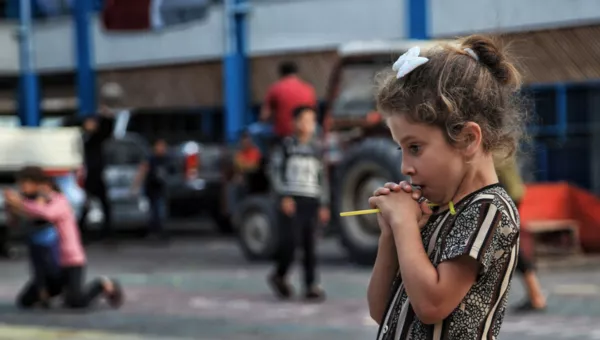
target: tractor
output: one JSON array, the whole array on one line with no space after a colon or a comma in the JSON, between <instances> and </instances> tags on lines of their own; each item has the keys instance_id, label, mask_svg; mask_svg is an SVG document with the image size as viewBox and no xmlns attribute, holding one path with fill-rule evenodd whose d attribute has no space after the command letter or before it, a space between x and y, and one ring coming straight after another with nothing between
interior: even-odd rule
<instances>
[{"instance_id":1,"label":"tractor","mask_svg":"<svg viewBox=\"0 0 600 340\"><path fill-rule=\"evenodd\" d=\"M331 74L327 94L327 105L320 134L326 149L325 158L330 178L332 219L328 230L328 234L338 237L352 262L367 265L372 264L376 256L379 234L379 229L375 215L339 217L340 212L368 208L368 199L374 190L389 181L400 181L404 179L400 171L401 155L382 118L375 110L374 89L374 79L380 71L391 68L394 61L411 47L418 45L423 51L440 41L415 41L405 40L390 42L378 41L354 42L341 46L338 51L339 59ZM233 225L237 230L241 248L248 259L263 260L272 257L277 247L277 211L273 194L263 185L261 192L249 193L234 208ZM267 128L257 123L253 135L259 143L269 136Z\"/></svg>"}]
</instances>

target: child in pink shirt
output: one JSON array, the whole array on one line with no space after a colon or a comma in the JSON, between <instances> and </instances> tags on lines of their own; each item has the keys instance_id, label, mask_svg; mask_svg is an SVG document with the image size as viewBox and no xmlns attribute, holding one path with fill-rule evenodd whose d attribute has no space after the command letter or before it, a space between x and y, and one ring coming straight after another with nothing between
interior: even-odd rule
<instances>
[{"instance_id":1,"label":"child in pink shirt","mask_svg":"<svg viewBox=\"0 0 600 340\"><path fill-rule=\"evenodd\" d=\"M48 290L52 296L62 294L64 298L64 306L71 308L86 308L99 297L103 295L112 307L119 307L123 301L123 294L119 283L115 279L101 278L96 278L88 285L84 287L85 277L86 257L81 241L74 213L66 197L56 190L51 179L44 175L41 168L33 167L27 167L21 171L29 176L20 176L18 182L20 188L36 186L39 195L47 197L47 203L42 203L31 200L23 200L20 194L13 191L6 192L6 203L13 209L31 217L44 219L53 224L57 230L59 237L59 247L61 271L60 278L49 283Z\"/></svg>"}]
</instances>

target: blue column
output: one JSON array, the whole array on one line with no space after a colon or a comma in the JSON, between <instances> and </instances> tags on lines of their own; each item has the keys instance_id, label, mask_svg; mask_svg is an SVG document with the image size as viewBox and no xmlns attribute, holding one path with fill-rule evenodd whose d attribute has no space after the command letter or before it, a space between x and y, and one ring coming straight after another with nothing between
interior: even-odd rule
<instances>
[{"instance_id":1,"label":"blue column","mask_svg":"<svg viewBox=\"0 0 600 340\"><path fill-rule=\"evenodd\" d=\"M247 28L246 15L249 9L248 0L225 0L225 18L226 28L225 32L226 46L225 56L223 61L224 73L225 131L225 135L227 143L233 143L236 141L240 131L244 127L245 117L248 113L248 71L247 48Z\"/></svg>"},{"instance_id":2,"label":"blue column","mask_svg":"<svg viewBox=\"0 0 600 340\"><path fill-rule=\"evenodd\" d=\"M429 0L406 0L407 6L407 16L408 30L407 35L409 39L428 39L428 12Z\"/></svg>"},{"instance_id":3,"label":"blue column","mask_svg":"<svg viewBox=\"0 0 600 340\"><path fill-rule=\"evenodd\" d=\"M32 9L30 0L20 0L18 37L19 37L20 72L19 87L19 117L23 126L38 126L40 122L39 102L39 90L38 79L34 67L34 53L32 37Z\"/></svg>"},{"instance_id":4,"label":"blue column","mask_svg":"<svg viewBox=\"0 0 600 340\"><path fill-rule=\"evenodd\" d=\"M558 133L560 140L564 142L567 136L567 130L568 120L567 122L568 109L567 88L564 83L559 83L555 85L556 97L556 120L558 129Z\"/></svg>"},{"instance_id":5,"label":"blue column","mask_svg":"<svg viewBox=\"0 0 600 340\"><path fill-rule=\"evenodd\" d=\"M93 0L76 0L74 3L75 49L77 68L76 85L77 83L77 94L79 105L79 116L85 116L95 114L97 106L96 101L96 77L93 65L93 52L92 37L90 27L90 19L93 12Z\"/></svg>"}]
</instances>

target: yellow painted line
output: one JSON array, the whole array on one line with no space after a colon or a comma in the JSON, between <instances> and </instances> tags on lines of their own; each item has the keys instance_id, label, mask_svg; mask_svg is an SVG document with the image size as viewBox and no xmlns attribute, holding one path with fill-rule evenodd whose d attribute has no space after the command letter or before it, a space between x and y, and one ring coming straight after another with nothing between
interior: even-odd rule
<instances>
[{"instance_id":1,"label":"yellow painted line","mask_svg":"<svg viewBox=\"0 0 600 340\"><path fill-rule=\"evenodd\" d=\"M125 340L134 340L151 339L149 336L137 336L129 334L121 334L95 331L77 330L56 328L34 327L0 325L0 340L48 340L52 339L75 340L98 340L105 339L110 340L114 339Z\"/></svg>"}]
</instances>

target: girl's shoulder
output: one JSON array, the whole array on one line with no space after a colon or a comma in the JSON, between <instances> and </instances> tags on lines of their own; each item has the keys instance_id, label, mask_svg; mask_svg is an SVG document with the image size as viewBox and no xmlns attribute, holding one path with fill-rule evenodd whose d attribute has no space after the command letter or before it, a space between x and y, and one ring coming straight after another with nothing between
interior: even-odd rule
<instances>
[{"instance_id":1,"label":"girl's shoulder","mask_svg":"<svg viewBox=\"0 0 600 340\"><path fill-rule=\"evenodd\" d=\"M481 190L473 195L466 204L462 210L461 215L463 221L466 220L478 221L477 224L486 223L486 218L492 222L497 219L498 225L518 231L520 225L520 221L518 209L511 198L502 186L498 185L492 185Z\"/></svg>"},{"instance_id":2,"label":"girl's shoulder","mask_svg":"<svg viewBox=\"0 0 600 340\"><path fill-rule=\"evenodd\" d=\"M463 200L465 204L464 210L474 209L484 204L491 205L498 209L508 209L506 208L516 209L514 203L504 188L499 184L494 184L483 188L471 194L465 199Z\"/></svg>"}]
</instances>

